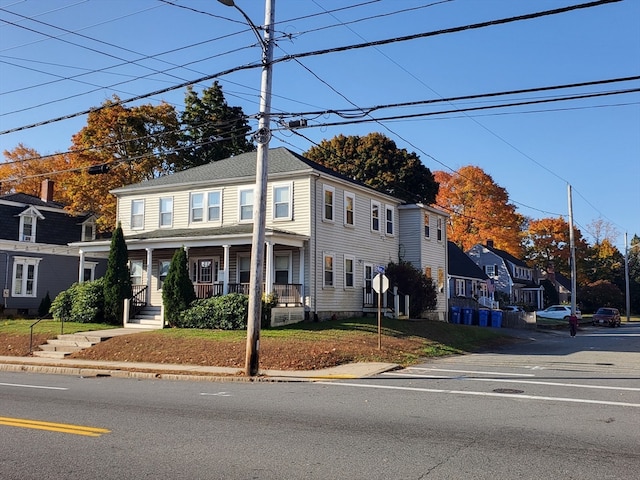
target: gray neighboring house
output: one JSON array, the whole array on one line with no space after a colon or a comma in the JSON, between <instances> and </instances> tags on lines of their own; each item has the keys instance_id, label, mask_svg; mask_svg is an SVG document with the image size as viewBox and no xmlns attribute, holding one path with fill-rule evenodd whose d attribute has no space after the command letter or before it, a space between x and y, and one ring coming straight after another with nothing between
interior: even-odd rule
<instances>
[{"instance_id":1,"label":"gray neighboring house","mask_svg":"<svg viewBox=\"0 0 640 480\"><path fill-rule=\"evenodd\" d=\"M495 248L492 241L488 240L486 245L476 244L467 252L468 256L486 273L496 292L502 292L508 296L510 304L526 305L535 310L543 309L543 287L536 282L533 268L528 266L525 262L502 250Z\"/></svg>"},{"instance_id":2,"label":"gray neighboring house","mask_svg":"<svg viewBox=\"0 0 640 480\"><path fill-rule=\"evenodd\" d=\"M488 276L468 255L453 242L448 241L448 270L449 298L455 298L472 299L477 300L483 297L487 297L487 284Z\"/></svg>"},{"instance_id":3,"label":"gray neighboring house","mask_svg":"<svg viewBox=\"0 0 640 480\"><path fill-rule=\"evenodd\" d=\"M68 245L73 242L95 239L96 233L95 216L89 214L73 215L64 210L64 205L53 201L54 182L45 179L42 184L40 197L19 193L0 196L0 270L3 276L2 300L0 308L7 315L30 316L36 315L41 302L48 292L51 300L81 278L85 280L92 280L103 276L106 270L107 257L103 255L93 255L85 260L82 272L80 271L79 248Z\"/></svg>"}]
</instances>

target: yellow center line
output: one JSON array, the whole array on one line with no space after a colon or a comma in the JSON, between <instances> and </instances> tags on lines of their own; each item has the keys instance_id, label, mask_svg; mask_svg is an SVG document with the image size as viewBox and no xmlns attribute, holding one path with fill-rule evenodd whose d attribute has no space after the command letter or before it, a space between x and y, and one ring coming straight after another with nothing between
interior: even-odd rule
<instances>
[{"instance_id":1,"label":"yellow center line","mask_svg":"<svg viewBox=\"0 0 640 480\"><path fill-rule=\"evenodd\" d=\"M101 428L78 425L58 423L24 419L4 417L0 417L0 425L19 427L58 432L95 437L101 436L103 434L110 433L110 430Z\"/></svg>"}]
</instances>

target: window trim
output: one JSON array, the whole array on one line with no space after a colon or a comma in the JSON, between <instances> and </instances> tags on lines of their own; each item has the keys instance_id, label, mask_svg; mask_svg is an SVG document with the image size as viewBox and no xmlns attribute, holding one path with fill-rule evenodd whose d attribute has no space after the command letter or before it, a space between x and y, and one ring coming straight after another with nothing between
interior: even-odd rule
<instances>
[{"instance_id":1,"label":"window trim","mask_svg":"<svg viewBox=\"0 0 640 480\"><path fill-rule=\"evenodd\" d=\"M243 187L238 189L238 222L243 223L252 223L254 219L253 220L255 201L255 186L249 187ZM250 205L251 207L251 218L243 218L243 207L247 207ZM243 204L242 199L243 193L250 193L251 197L251 204Z\"/></svg>"},{"instance_id":2,"label":"window trim","mask_svg":"<svg viewBox=\"0 0 640 480\"><path fill-rule=\"evenodd\" d=\"M38 282L39 264L42 258L38 257L33 257L15 256L13 258L12 281L11 293L12 297L23 298L35 298L38 296L37 292ZM30 280L27 274L25 278L24 273L28 273L28 267L33 265L33 276ZM23 277L18 281L17 276L18 266L22 266ZM27 294L29 281L32 285L32 292ZM20 284L20 292L15 291L18 284Z\"/></svg>"},{"instance_id":3,"label":"window trim","mask_svg":"<svg viewBox=\"0 0 640 480\"><path fill-rule=\"evenodd\" d=\"M442 242L443 240L443 219L440 217L438 217L437 220L437 241Z\"/></svg>"},{"instance_id":4,"label":"window trim","mask_svg":"<svg viewBox=\"0 0 640 480\"><path fill-rule=\"evenodd\" d=\"M322 288L336 288L336 277L335 258L335 254L331 252L323 252L322 273ZM331 259L330 269L327 269L327 259ZM328 282L327 273L331 273L331 279L329 284Z\"/></svg>"},{"instance_id":5,"label":"window trim","mask_svg":"<svg viewBox=\"0 0 640 480\"><path fill-rule=\"evenodd\" d=\"M426 213L425 211L423 219L424 229L424 236L425 238L430 239L430 215L427 211Z\"/></svg>"},{"instance_id":6,"label":"window trim","mask_svg":"<svg viewBox=\"0 0 640 480\"><path fill-rule=\"evenodd\" d=\"M381 221L380 215L381 211L381 203L375 200L371 200L370 217L370 226L371 232L381 233L380 225ZM374 215L374 211L377 211L377 215ZM375 224L377 220L377 225Z\"/></svg>"},{"instance_id":7,"label":"window trim","mask_svg":"<svg viewBox=\"0 0 640 480\"><path fill-rule=\"evenodd\" d=\"M241 252L236 255L236 283L240 284L245 283L249 283L251 275L251 257L250 253ZM245 259L249 259L249 266L247 270L241 270L241 260ZM244 271L248 272L249 279L245 282L241 282L241 272L246 272Z\"/></svg>"},{"instance_id":8,"label":"window trim","mask_svg":"<svg viewBox=\"0 0 640 480\"><path fill-rule=\"evenodd\" d=\"M385 215L384 214L385 226L385 234L388 236L395 236L395 210L393 205L386 204L384 209ZM389 221L389 212L391 214L391 218ZM389 232L389 227L391 228L391 232Z\"/></svg>"},{"instance_id":9,"label":"window trim","mask_svg":"<svg viewBox=\"0 0 640 480\"><path fill-rule=\"evenodd\" d=\"M131 218L130 220L131 230L143 230L145 222L145 199L132 199L130 209L131 207ZM141 209L142 209L141 213L135 213L134 205L141 205ZM141 225L138 226L134 220L134 219L141 218Z\"/></svg>"},{"instance_id":10,"label":"window trim","mask_svg":"<svg viewBox=\"0 0 640 480\"><path fill-rule=\"evenodd\" d=\"M355 289L356 261L355 256L351 255L344 255L344 289ZM351 271L348 270L347 265L348 260L351 262ZM351 278L349 283L349 274Z\"/></svg>"},{"instance_id":11,"label":"window trim","mask_svg":"<svg viewBox=\"0 0 640 480\"><path fill-rule=\"evenodd\" d=\"M130 277L133 285L141 285L141 286L145 285L145 276L144 261L140 259L130 260L129 266L130 272ZM134 270L133 265L140 265L140 283L133 283L133 279L139 277L134 277Z\"/></svg>"},{"instance_id":12,"label":"window trim","mask_svg":"<svg viewBox=\"0 0 640 480\"><path fill-rule=\"evenodd\" d=\"M205 201L205 194L201 191L196 192L191 192L189 195L189 224L204 223ZM194 202L196 198L200 198L200 203L198 207ZM200 211L200 214L198 218L193 214L197 211Z\"/></svg>"},{"instance_id":13,"label":"window trim","mask_svg":"<svg viewBox=\"0 0 640 480\"><path fill-rule=\"evenodd\" d=\"M275 183L271 186L272 200L272 219L275 221L291 221L293 218L293 182L281 182L279 183ZM287 197L286 202L276 202L276 191L279 189L286 189L287 193ZM278 205L281 205L286 203L287 207L287 216L277 216Z\"/></svg>"},{"instance_id":14,"label":"window trim","mask_svg":"<svg viewBox=\"0 0 640 480\"><path fill-rule=\"evenodd\" d=\"M466 282L465 280L460 278L456 278L455 281L455 296L458 297L465 297L466 295Z\"/></svg>"},{"instance_id":15,"label":"window trim","mask_svg":"<svg viewBox=\"0 0 640 480\"><path fill-rule=\"evenodd\" d=\"M324 222L335 223L335 188L330 185L323 184L322 195L322 219ZM326 203L326 196L327 192L331 194L331 204ZM327 208L330 207L331 217L327 216Z\"/></svg>"},{"instance_id":16,"label":"window trim","mask_svg":"<svg viewBox=\"0 0 640 480\"><path fill-rule=\"evenodd\" d=\"M37 223L38 219L45 219L42 215L38 210L33 207L30 207L18 215L20 216L19 234L19 241L21 242L36 243ZM27 237L24 232L25 222L27 218L31 220L31 234Z\"/></svg>"},{"instance_id":17,"label":"window trim","mask_svg":"<svg viewBox=\"0 0 640 480\"><path fill-rule=\"evenodd\" d=\"M218 224L222 224L223 212L223 191L220 189L214 189L206 192L206 204L205 208L207 213L206 217L208 222L210 222ZM219 202L212 204L210 201L210 196L213 194L217 194L219 197ZM219 213L217 218L212 219L211 212L211 208L217 208Z\"/></svg>"},{"instance_id":18,"label":"window trim","mask_svg":"<svg viewBox=\"0 0 640 480\"><path fill-rule=\"evenodd\" d=\"M158 204L159 212L159 228L171 228L173 225L174 200L172 195L168 197L163 197L159 198ZM163 210L163 201L170 203L170 207L167 212L167 210ZM169 222L164 224L163 220L163 216L169 215Z\"/></svg>"},{"instance_id":19,"label":"window trim","mask_svg":"<svg viewBox=\"0 0 640 480\"><path fill-rule=\"evenodd\" d=\"M356 198L355 193L348 191L344 191L344 205L343 220L344 226L351 228L355 227L355 222L356 224L355 218ZM352 208L350 211L348 208L348 199L352 199ZM351 213L351 222L349 222L349 213Z\"/></svg>"},{"instance_id":20,"label":"window trim","mask_svg":"<svg viewBox=\"0 0 640 480\"><path fill-rule=\"evenodd\" d=\"M293 272L292 273L293 262L293 258L292 251L288 250L282 250L273 253L273 281L276 285L277 273L277 257L287 257L287 280L286 284L291 284Z\"/></svg>"},{"instance_id":21,"label":"window trim","mask_svg":"<svg viewBox=\"0 0 640 480\"><path fill-rule=\"evenodd\" d=\"M167 271L166 269L167 274L168 274L171 262L171 260L169 259L158 259L157 262L158 267L157 274L157 290L160 291L162 290L164 282L166 278L166 275L162 276L162 268L163 264L167 264Z\"/></svg>"}]
</instances>

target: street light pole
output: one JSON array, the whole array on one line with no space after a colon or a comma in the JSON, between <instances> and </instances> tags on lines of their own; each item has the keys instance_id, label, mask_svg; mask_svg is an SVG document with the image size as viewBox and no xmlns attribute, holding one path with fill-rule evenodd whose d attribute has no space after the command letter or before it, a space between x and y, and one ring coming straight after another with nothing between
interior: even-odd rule
<instances>
[{"instance_id":1,"label":"street light pole","mask_svg":"<svg viewBox=\"0 0 640 480\"><path fill-rule=\"evenodd\" d=\"M269 145L271 134L269 126L270 122L273 46L273 30L275 10L275 0L266 0L265 13L264 39L260 37L258 29L242 9L235 4L234 0L218 0L223 4L237 9L243 16L259 39L262 49L262 67L258 131L255 136L257 144L256 179L256 185L254 198L252 243L251 254L249 295L246 354L245 359L245 375L254 377L259 371L259 348L262 301L262 285L265 244L266 202Z\"/></svg>"}]
</instances>

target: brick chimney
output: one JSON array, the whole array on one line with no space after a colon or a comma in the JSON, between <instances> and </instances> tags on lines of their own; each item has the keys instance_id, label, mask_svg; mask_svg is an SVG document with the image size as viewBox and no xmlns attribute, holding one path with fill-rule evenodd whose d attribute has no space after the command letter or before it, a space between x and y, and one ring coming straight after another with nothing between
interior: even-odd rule
<instances>
[{"instance_id":1,"label":"brick chimney","mask_svg":"<svg viewBox=\"0 0 640 480\"><path fill-rule=\"evenodd\" d=\"M44 179L41 184L41 197L40 195L41 200L45 202L49 202L53 201L54 182L49 179Z\"/></svg>"}]
</instances>

